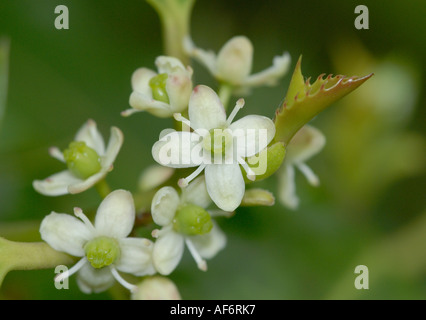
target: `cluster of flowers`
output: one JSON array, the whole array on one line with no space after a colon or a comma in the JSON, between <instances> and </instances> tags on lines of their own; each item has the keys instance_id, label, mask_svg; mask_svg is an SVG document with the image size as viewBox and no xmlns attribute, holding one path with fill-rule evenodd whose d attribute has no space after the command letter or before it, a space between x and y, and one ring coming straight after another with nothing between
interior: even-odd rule
<instances>
[{"instance_id":1,"label":"cluster of flowers","mask_svg":"<svg viewBox=\"0 0 426 320\"><path fill-rule=\"evenodd\" d=\"M81 290L87 293L104 291L114 283L114 279L133 292L138 288L124 279L119 272L142 276L158 274L167 276L176 268L182 257L185 245L201 270L207 270L206 260L215 256L226 244L226 236L213 219L217 215L228 216L241 205L245 192L246 179L255 180L256 176L246 159L261 153L275 137L275 125L271 119L258 115L248 115L234 122L238 111L244 106L244 99L239 99L231 113L227 117L225 104L214 90L204 85L193 86L191 68L185 66L175 57L159 56L155 62L158 72L145 68L136 69L131 80L133 90L129 101L131 108L122 112L123 117L143 110L159 117L173 117L182 125L183 131L164 130L152 148L152 157L161 165L175 169L195 167L195 171L178 182L179 189L169 186L161 187L152 198L151 213L154 222L161 228L152 231L153 240L142 238L130 237L135 222L135 207L132 194L125 190L116 190L109 193L99 205L93 225L80 208L74 208L75 217L69 214L52 212L42 220L40 231L43 240L56 250L81 258L68 272L57 276L57 282L78 271L77 282ZM77 133L74 140L64 152L55 147L49 149L50 155L66 164L68 168L43 180L34 180L33 187L42 194L52 196L79 193L101 183L113 166L123 142L123 135L119 128L113 127L107 147L94 121L90 119ZM255 86L276 84L278 79L286 73L290 60L288 53L275 57L271 67L259 73L251 74L253 50L251 42L245 37L239 36L228 41L217 55L196 47L189 37L185 41L185 48L188 55L206 66L220 84L229 88L233 94L245 95ZM287 156L280 172L281 189L280 200L289 207L296 208L298 202L294 186L294 167L299 168L313 185L318 184L318 179L304 162L322 148L325 141L323 136L317 129L305 126L295 137L287 149ZM148 175L148 184L157 187L171 175L161 175L157 168ZM204 162L202 158L191 157L195 148L201 148L203 152L225 161ZM234 143L241 137L245 143ZM259 139L259 132L263 132L263 139Z\"/></svg>"}]
</instances>

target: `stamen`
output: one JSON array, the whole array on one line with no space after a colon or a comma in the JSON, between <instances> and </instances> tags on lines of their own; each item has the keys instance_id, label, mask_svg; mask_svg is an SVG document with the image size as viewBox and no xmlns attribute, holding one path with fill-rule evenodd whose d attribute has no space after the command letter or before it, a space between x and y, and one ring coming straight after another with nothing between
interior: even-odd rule
<instances>
[{"instance_id":1,"label":"stamen","mask_svg":"<svg viewBox=\"0 0 426 320\"><path fill-rule=\"evenodd\" d=\"M75 265L68 270L61 273L57 275L54 279L55 282L60 282L67 278L68 278L79 270L81 269L81 268L87 261L86 257L84 257L78 261Z\"/></svg>"},{"instance_id":2,"label":"stamen","mask_svg":"<svg viewBox=\"0 0 426 320\"><path fill-rule=\"evenodd\" d=\"M236 104L233 110L229 116L227 120L227 124L230 125L235 117L239 110L242 109L245 103L244 99L242 98L240 98L236 103Z\"/></svg>"},{"instance_id":3,"label":"stamen","mask_svg":"<svg viewBox=\"0 0 426 320\"><path fill-rule=\"evenodd\" d=\"M190 121L184 117L183 117L181 113L174 113L173 116L175 120L181 122L189 128L192 128L190 124Z\"/></svg>"},{"instance_id":4,"label":"stamen","mask_svg":"<svg viewBox=\"0 0 426 320\"><path fill-rule=\"evenodd\" d=\"M49 154L54 158L60 161L65 163L64 155L63 154L59 149L60 148L55 147L51 147L50 149L49 147Z\"/></svg>"},{"instance_id":5,"label":"stamen","mask_svg":"<svg viewBox=\"0 0 426 320\"><path fill-rule=\"evenodd\" d=\"M207 265L206 261L202 259L198 252L195 248L193 244L189 238L186 238L185 241L188 248L195 261L196 262L199 269L203 271L207 271Z\"/></svg>"},{"instance_id":6,"label":"stamen","mask_svg":"<svg viewBox=\"0 0 426 320\"><path fill-rule=\"evenodd\" d=\"M137 290L137 286L130 283L123 279L116 269L113 267L111 267L111 272L115 279L124 287L130 291L133 292Z\"/></svg>"},{"instance_id":7,"label":"stamen","mask_svg":"<svg viewBox=\"0 0 426 320\"><path fill-rule=\"evenodd\" d=\"M81 208L77 207L75 207L74 210L74 214L84 222L87 227L93 231L95 231L95 229L93 225L87 217L83 212Z\"/></svg>"},{"instance_id":8,"label":"stamen","mask_svg":"<svg viewBox=\"0 0 426 320\"><path fill-rule=\"evenodd\" d=\"M256 175L255 173L249 166L243 158L239 158L238 161L239 164L243 167L247 174L247 178L252 181L255 181L256 177Z\"/></svg>"},{"instance_id":9,"label":"stamen","mask_svg":"<svg viewBox=\"0 0 426 320\"><path fill-rule=\"evenodd\" d=\"M298 169L302 172L307 179L309 183L313 186L318 186L320 182L318 176L314 173L310 167L309 167L304 163L298 163L297 165Z\"/></svg>"},{"instance_id":10,"label":"stamen","mask_svg":"<svg viewBox=\"0 0 426 320\"><path fill-rule=\"evenodd\" d=\"M203 171L206 166L207 165L200 165L194 172L187 177L185 178L179 179L178 184L181 188L183 188L187 187L190 181L191 181L195 178Z\"/></svg>"}]
</instances>

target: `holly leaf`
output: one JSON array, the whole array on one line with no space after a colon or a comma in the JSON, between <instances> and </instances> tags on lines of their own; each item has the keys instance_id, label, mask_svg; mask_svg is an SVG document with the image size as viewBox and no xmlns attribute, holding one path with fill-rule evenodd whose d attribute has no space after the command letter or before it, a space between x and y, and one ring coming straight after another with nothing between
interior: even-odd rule
<instances>
[{"instance_id":1,"label":"holly leaf","mask_svg":"<svg viewBox=\"0 0 426 320\"><path fill-rule=\"evenodd\" d=\"M297 131L318 114L332 104L356 89L371 77L373 73L362 77L356 76L349 77L342 75L329 75L325 78L325 74L321 74L312 85L309 78L305 81L301 71L301 63L302 57L300 56L295 68L286 97L282 105L277 109L274 120L276 130L275 141L283 142L286 147Z\"/></svg>"}]
</instances>

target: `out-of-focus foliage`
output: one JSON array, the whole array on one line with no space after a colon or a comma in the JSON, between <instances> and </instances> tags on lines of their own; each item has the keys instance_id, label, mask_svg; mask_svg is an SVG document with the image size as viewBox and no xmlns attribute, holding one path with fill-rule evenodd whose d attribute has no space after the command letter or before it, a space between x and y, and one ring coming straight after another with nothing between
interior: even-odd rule
<instances>
[{"instance_id":1,"label":"out-of-focus foliage","mask_svg":"<svg viewBox=\"0 0 426 320\"><path fill-rule=\"evenodd\" d=\"M425 78L426 48L420 38L426 31L424 1L366 1L370 16L369 30L357 30L354 26L356 1L324 0L292 1L200 0L194 4L191 28L192 38L201 47L216 50L233 35L244 34L251 39L255 48L254 72L269 66L271 56L288 50L295 66L298 55L303 54L303 72L305 76L327 73L363 76L372 72L374 76L358 89L315 118L311 123L326 134L327 140L325 149L308 162L322 181L318 188L312 188L301 178L296 181L301 204L298 211L287 210L278 203L271 207L241 207L232 218L218 221L228 236L228 246L209 263L209 271L204 273L196 269L190 256L186 255L182 263L171 276L184 299L317 299L330 298L385 299L426 299L425 164ZM8 99L0 130L0 235L12 240L39 241L38 226L42 218L51 212L71 212L75 205L89 211L99 205L100 200L94 189L78 195L50 198L39 195L32 188L31 182L61 170L60 163L48 156L48 148L54 145L64 149L82 123L91 117L105 136L113 124L123 130L125 141L108 180L113 188L137 190L137 178L145 167L153 164L151 148L161 130L171 125L170 121L142 113L124 119L119 114L128 107L131 74L138 67L154 68L154 58L163 53L161 25L156 12L144 1L109 2L64 0L70 12L69 30L56 30L54 26L56 1L5 0L0 2L0 36L10 39ZM79 292L72 277L69 290L56 290L53 284L54 270L10 272L5 279L0 294L3 299L97 299L121 297L121 289L98 295L85 295ZM246 101L242 116L252 113L273 117L276 109L282 104L290 78L290 73L276 87L255 89ZM370 275L369 290L355 290L356 265L367 265ZM195 84L215 85L210 75L194 62ZM277 182L274 176L252 185L276 192Z\"/></svg>"}]
</instances>

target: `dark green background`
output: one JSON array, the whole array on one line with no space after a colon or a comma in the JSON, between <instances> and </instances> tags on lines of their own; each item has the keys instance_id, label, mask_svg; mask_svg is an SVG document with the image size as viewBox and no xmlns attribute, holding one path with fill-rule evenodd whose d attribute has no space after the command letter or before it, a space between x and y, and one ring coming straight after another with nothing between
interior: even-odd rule
<instances>
[{"instance_id":1,"label":"dark green background","mask_svg":"<svg viewBox=\"0 0 426 320\"><path fill-rule=\"evenodd\" d=\"M153 163L151 148L161 130L172 125L171 120L155 118L149 114L140 113L124 119L119 113L128 108L131 73L140 66L154 68L154 58L163 53L160 23L156 13L144 0L104 1L0 0L0 35L11 39L9 88L7 108L0 130L0 228L6 237L15 238L7 232L9 225L22 221L35 231L42 218L51 211L72 213L72 207L96 208L100 200L94 189L74 196L44 197L33 190L31 182L63 169L62 165L46 153L50 146L66 147L78 128L89 118L94 119L104 136L108 138L110 125L119 126L125 135L125 142L108 179L113 188L136 189L138 176L143 168ZM210 262L207 274L199 271L188 253L172 275L184 299L426 299L426 233L416 229L425 219L425 172L402 176L377 189L369 201L359 197L333 167L332 137L323 152L308 162L323 182L319 188L311 188L299 173L297 179L298 193L302 201L299 211L290 211L277 203L274 207L239 209L235 218L219 221L229 238L227 247ZM240 34L248 35L255 47L253 71L269 67L273 56L288 50L292 57L292 69L299 55L303 53L303 74L314 77L324 72L338 74L346 71L334 69L331 52L338 40L359 41L379 60L392 53L401 54L416 70L419 92L414 113L404 129L425 136L425 61L426 7L423 0L399 1L349 1L327 0L290 1L200 0L195 5L191 22L192 37L199 46L217 51L230 37ZM87 296L79 292L73 278L69 290L57 291L53 285L53 270L12 272L5 279L0 295L3 299L101 299L110 297L108 293ZM254 113L272 116L284 97L291 72L276 87L255 89L252 95L246 98L246 106L239 116ZM370 14L370 30L354 29L354 7L359 4L367 4ZM354 289L354 267L361 264L368 265L370 273L370 290ZM54 29L54 9L58 4L67 5L70 16L70 30ZM332 125L339 103L314 119L314 125L326 132ZM215 86L214 79L195 63L195 82ZM276 181L274 177L261 184L276 193ZM36 232L25 239L16 234L16 240L37 240ZM358 159L354 158L352 170L357 170ZM398 154L399 146L395 145L394 152Z\"/></svg>"}]
</instances>

